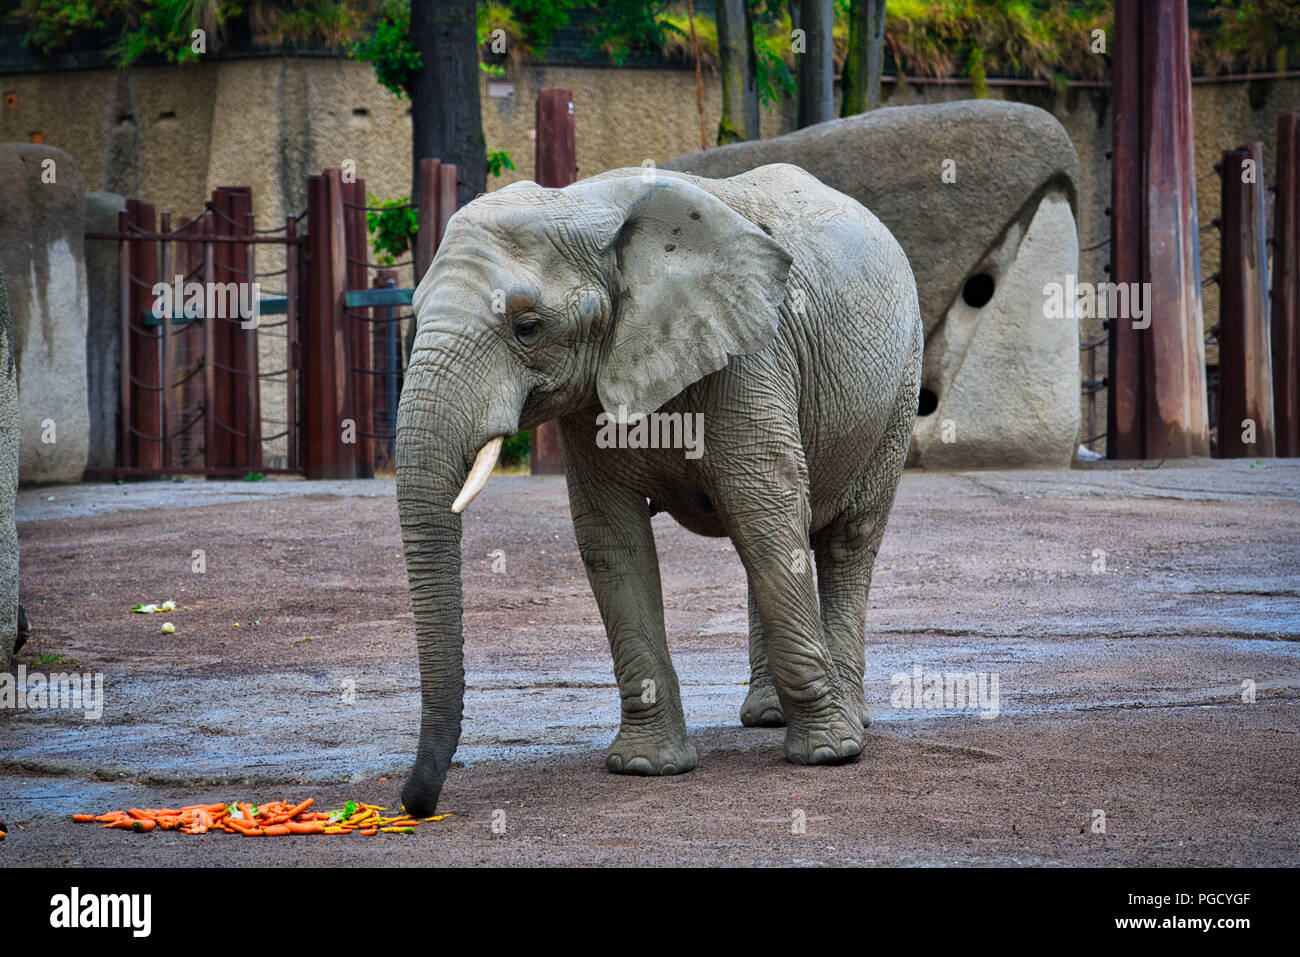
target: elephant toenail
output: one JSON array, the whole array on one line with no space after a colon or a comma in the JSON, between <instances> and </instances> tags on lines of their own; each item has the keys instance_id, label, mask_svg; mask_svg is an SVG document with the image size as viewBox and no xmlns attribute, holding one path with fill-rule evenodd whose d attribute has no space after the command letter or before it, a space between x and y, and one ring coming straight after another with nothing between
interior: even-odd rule
<instances>
[{"instance_id":1,"label":"elephant toenail","mask_svg":"<svg viewBox=\"0 0 1300 957\"><path fill-rule=\"evenodd\" d=\"M630 772L648 775L652 773L652 766L649 760L643 757L638 757L633 759L628 764L626 769Z\"/></svg>"},{"instance_id":2,"label":"elephant toenail","mask_svg":"<svg viewBox=\"0 0 1300 957\"><path fill-rule=\"evenodd\" d=\"M665 775L673 775L677 773L677 769L675 765L671 764L666 764L660 769L660 774Z\"/></svg>"},{"instance_id":3,"label":"elephant toenail","mask_svg":"<svg viewBox=\"0 0 1300 957\"><path fill-rule=\"evenodd\" d=\"M816 749L812 756L812 763L823 763L835 761L837 756L834 750L828 746L823 746Z\"/></svg>"},{"instance_id":4,"label":"elephant toenail","mask_svg":"<svg viewBox=\"0 0 1300 957\"><path fill-rule=\"evenodd\" d=\"M841 753L844 758L850 758L859 755L862 749L860 744L856 741L852 739L846 739L841 742Z\"/></svg>"}]
</instances>

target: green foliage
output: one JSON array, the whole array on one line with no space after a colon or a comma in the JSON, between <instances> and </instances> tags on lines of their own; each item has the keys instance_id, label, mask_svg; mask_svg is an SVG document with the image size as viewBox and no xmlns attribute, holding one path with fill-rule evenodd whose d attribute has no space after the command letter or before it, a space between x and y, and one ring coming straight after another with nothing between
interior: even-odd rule
<instances>
[{"instance_id":1,"label":"green foliage","mask_svg":"<svg viewBox=\"0 0 1300 957\"><path fill-rule=\"evenodd\" d=\"M412 238L417 235L419 227L418 211L410 205L409 197L385 199L371 195L366 201L369 206L383 208L366 210L367 229L372 236L371 244L376 256L376 262L381 265L392 265L400 255L409 249Z\"/></svg>"},{"instance_id":2,"label":"green foliage","mask_svg":"<svg viewBox=\"0 0 1300 957\"><path fill-rule=\"evenodd\" d=\"M666 18L654 3L637 0L603 0L598 5L592 4L596 12L587 23L594 33L588 49L601 49L618 65L622 65L632 50L662 51L669 35L682 32Z\"/></svg>"},{"instance_id":3,"label":"green foliage","mask_svg":"<svg viewBox=\"0 0 1300 957\"><path fill-rule=\"evenodd\" d=\"M790 52L790 18L784 4L770 0L750 0L749 5L753 25L757 95L761 105L769 105L797 92L797 81L792 70L793 58Z\"/></svg>"},{"instance_id":4,"label":"green foliage","mask_svg":"<svg viewBox=\"0 0 1300 957\"><path fill-rule=\"evenodd\" d=\"M19 21L26 24L28 28L23 41L25 45L37 49L46 54L65 47L78 31L107 29L109 21L109 4L100 0L22 0L16 12Z\"/></svg>"},{"instance_id":5,"label":"green foliage","mask_svg":"<svg viewBox=\"0 0 1300 957\"><path fill-rule=\"evenodd\" d=\"M966 73L972 80L972 96L976 99L986 99L988 95L987 77L985 71L983 49L973 44L967 58Z\"/></svg>"},{"instance_id":6,"label":"green foliage","mask_svg":"<svg viewBox=\"0 0 1300 957\"><path fill-rule=\"evenodd\" d=\"M494 177L500 177L504 169L514 170L516 167L507 150L487 150L487 165L489 174Z\"/></svg>"},{"instance_id":7,"label":"green foliage","mask_svg":"<svg viewBox=\"0 0 1300 957\"><path fill-rule=\"evenodd\" d=\"M500 458L500 465L507 468L519 466L528 460L530 449L530 433L526 431L519 431L504 441Z\"/></svg>"},{"instance_id":8,"label":"green foliage","mask_svg":"<svg viewBox=\"0 0 1300 957\"><path fill-rule=\"evenodd\" d=\"M1214 6L1212 13L1218 20L1218 29L1207 33L1193 32L1193 62L1210 75L1236 69L1284 71L1300 52L1300 5L1293 0L1223 0Z\"/></svg>"},{"instance_id":9,"label":"green foliage","mask_svg":"<svg viewBox=\"0 0 1300 957\"><path fill-rule=\"evenodd\" d=\"M568 24L571 12L575 6L580 5L581 0L511 0L508 5L522 27L523 39L532 50L542 50L549 44L555 31Z\"/></svg>"},{"instance_id":10,"label":"green foliage","mask_svg":"<svg viewBox=\"0 0 1300 957\"><path fill-rule=\"evenodd\" d=\"M412 74L423 67L421 55L412 45L409 34L410 12L408 0L386 0L380 11L371 36L366 40L354 46L350 54L356 60L374 65L377 81L385 88L400 98L407 92L407 85Z\"/></svg>"}]
</instances>

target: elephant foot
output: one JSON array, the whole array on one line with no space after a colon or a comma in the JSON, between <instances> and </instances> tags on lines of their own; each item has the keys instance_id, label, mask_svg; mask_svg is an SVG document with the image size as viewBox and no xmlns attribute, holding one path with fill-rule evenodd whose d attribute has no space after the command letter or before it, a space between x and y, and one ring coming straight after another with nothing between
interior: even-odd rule
<instances>
[{"instance_id":1,"label":"elephant foot","mask_svg":"<svg viewBox=\"0 0 1300 957\"><path fill-rule=\"evenodd\" d=\"M864 739L862 718L855 706L840 706L831 711L802 720L793 720L788 724L785 740L786 757L791 763L805 765L836 764L851 761L861 753Z\"/></svg>"},{"instance_id":2,"label":"elephant foot","mask_svg":"<svg viewBox=\"0 0 1300 957\"><path fill-rule=\"evenodd\" d=\"M683 774L698 767L698 754L696 748L685 740L684 735L670 739L644 732L631 733L625 730L620 732L607 753L606 767L611 773L650 776Z\"/></svg>"},{"instance_id":3,"label":"elephant foot","mask_svg":"<svg viewBox=\"0 0 1300 957\"><path fill-rule=\"evenodd\" d=\"M747 696L742 706L740 716L742 724L747 727L784 727L786 722L777 693L770 680L761 680L751 683Z\"/></svg>"}]
</instances>

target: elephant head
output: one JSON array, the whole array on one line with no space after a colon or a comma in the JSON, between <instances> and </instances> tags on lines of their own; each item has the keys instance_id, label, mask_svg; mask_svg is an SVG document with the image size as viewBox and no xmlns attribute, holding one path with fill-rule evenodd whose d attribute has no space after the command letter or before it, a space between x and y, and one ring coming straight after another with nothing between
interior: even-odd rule
<instances>
[{"instance_id":1,"label":"elephant head","mask_svg":"<svg viewBox=\"0 0 1300 957\"><path fill-rule=\"evenodd\" d=\"M730 357L762 350L775 333L791 256L765 232L686 176L619 170L557 191L524 182L479 198L451 218L444 240L414 297L417 332L399 406L396 462L398 499L417 636L422 702L418 755L401 797L409 813L424 815L434 810L460 734L464 688L460 562L461 513L487 481L506 435L590 407L594 417L600 407L615 416L650 412L700 378L722 368Z\"/></svg>"}]
</instances>

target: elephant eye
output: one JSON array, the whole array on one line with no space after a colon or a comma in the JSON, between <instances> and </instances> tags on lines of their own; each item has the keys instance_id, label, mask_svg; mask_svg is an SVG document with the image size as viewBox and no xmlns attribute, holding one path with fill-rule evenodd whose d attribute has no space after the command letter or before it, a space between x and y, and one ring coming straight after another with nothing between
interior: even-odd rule
<instances>
[{"instance_id":1,"label":"elephant eye","mask_svg":"<svg viewBox=\"0 0 1300 957\"><path fill-rule=\"evenodd\" d=\"M514 331L517 339L524 345L530 345L536 342L540 335L542 321L534 316L527 316L517 320L514 325Z\"/></svg>"}]
</instances>

